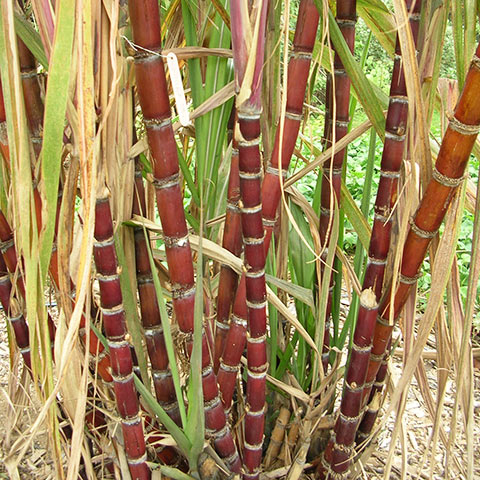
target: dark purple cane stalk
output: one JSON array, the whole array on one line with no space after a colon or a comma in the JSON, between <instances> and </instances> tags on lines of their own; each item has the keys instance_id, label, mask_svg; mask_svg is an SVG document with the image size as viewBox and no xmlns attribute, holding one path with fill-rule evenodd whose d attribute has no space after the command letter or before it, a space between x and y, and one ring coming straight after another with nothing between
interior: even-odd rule
<instances>
[{"instance_id":1,"label":"dark purple cane stalk","mask_svg":"<svg viewBox=\"0 0 480 480\"><path fill-rule=\"evenodd\" d=\"M133 365L130 345L127 339L127 332L122 293L120 287L119 268L116 255L113 234L113 226L109 202L108 198L101 198L96 201L95 216L95 230L94 257L100 289L100 297L103 322L110 352L111 366L117 409L121 417L121 423L127 460L132 478L150 480L150 470L146 462L146 450L144 432L137 394L134 383Z\"/></svg>"},{"instance_id":2,"label":"dark purple cane stalk","mask_svg":"<svg viewBox=\"0 0 480 480\"><path fill-rule=\"evenodd\" d=\"M173 306L180 331L187 335L187 354L191 354L193 343L195 288L193 264L179 180L179 167L177 149L171 122L171 112L164 68L163 60L158 54L161 50L161 28L158 2L154 0L129 0L130 19L135 43L139 48L135 57L135 66L137 90L142 110L151 154L153 161L153 173L158 209L163 231L167 261L173 293ZM213 368L207 336L202 332L202 381L205 406L205 421L207 429L211 435L217 452L231 470L237 474L240 470L241 464L218 392L218 386Z\"/></svg>"}]
</instances>

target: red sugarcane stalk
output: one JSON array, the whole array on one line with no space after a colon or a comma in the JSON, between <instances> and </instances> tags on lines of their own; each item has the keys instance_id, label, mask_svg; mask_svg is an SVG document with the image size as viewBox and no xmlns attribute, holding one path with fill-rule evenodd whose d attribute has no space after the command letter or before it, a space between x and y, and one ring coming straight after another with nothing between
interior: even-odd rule
<instances>
[{"instance_id":1,"label":"red sugarcane stalk","mask_svg":"<svg viewBox=\"0 0 480 480\"><path fill-rule=\"evenodd\" d=\"M368 385L372 384L383 362L386 349L390 342L394 324L398 318L411 290L418 278L420 268L431 240L437 233L457 188L463 180L466 167L479 129L480 117L480 98L477 93L480 86L480 44L474 56L466 79L464 88L443 139L431 180L414 217L404 246L399 281L395 289L393 303L391 302L392 284L388 287L383 295L379 310L380 314L376 323L370 360L367 373L364 399L371 393ZM368 432L362 427L363 436Z\"/></svg>"},{"instance_id":2,"label":"red sugarcane stalk","mask_svg":"<svg viewBox=\"0 0 480 480\"><path fill-rule=\"evenodd\" d=\"M134 383L133 365L129 342L127 340L127 330L119 274L119 270L113 236L113 225L108 198L97 199L95 211L95 230L94 257L100 289L100 294L103 322L110 350L111 366L117 409L122 419L121 423L127 460L132 477L138 479L150 479L150 471L146 462L146 449L142 421L137 394Z\"/></svg>"},{"instance_id":3,"label":"red sugarcane stalk","mask_svg":"<svg viewBox=\"0 0 480 480\"><path fill-rule=\"evenodd\" d=\"M347 367L339 414L337 418L333 433L317 469L317 476L322 479L333 478L339 478L348 471L353 452L356 431L361 415L361 410L363 395L363 384L365 380L366 370L370 354L371 340L365 332L374 327L378 311L378 306L372 289L363 290L361 297L358 316L361 327L355 330L353 345Z\"/></svg>"},{"instance_id":4,"label":"red sugarcane stalk","mask_svg":"<svg viewBox=\"0 0 480 480\"><path fill-rule=\"evenodd\" d=\"M26 113L30 131L30 137L33 144L36 156L38 157L42 144L42 136L44 108L41 96L36 62L34 57L30 51L20 38L17 37L18 50L23 92Z\"/></svg>"},{"instance_id":5,"label":"red sugarcane stalk","mask_svg":"<svg viewBox=\"0 0 480 480\"><path fill-rule=\"evenodd\" d=\"M391 214L397 200L399 174L403 156L408 108L405 79L401 65L401 51L399 41L397 37L389 109L387 114L386 133L381 168L381 174L375 208L375 214L369 250L369 259L364 280L364 287L373 287L378 300L380 299L384 278L385 269L390 242L390 234L393 220ZM387 371L387 365L384 358L382 367L378 373L380 377L376 379L368 378L364 394L363 407L367 401L371 401L376 393L382 390L383 385ZM406 7L410 13L409 19L413 40L417 42L421 8L422 4L421 0L414 1L406 1ZM371 412L377 409L376 402L374 406L367 409L359 428L359 437L368 436L377 415Z\"/></svg>"},{"instance_id":6,"label":"red sugarcane stalk","mask_svg":"<svg viewBox=\"0 0 480 480\"><path fill-rule=\"evenodd\" d=\"M143 229L139 228L134 230L135 255L137 279L142 323L145 335L148 354L151 362L153 379L157 400L170 417L179 425L180 418L172 376L170 369L156 293L153 281L153 277L148 254L148 247L149 235L145 236ZM135 174L135 187L133 206L133 213L139 215L146 213L145 194L142 175L139 163L137 159Z\"/></svg>"},{"instance_id":7,"label":"red sugarcane stalk","mask_svg":"<svg viewBox=\"0 0 480 480\"><path fill-rule=\"evenodd\" d=\"M265 254L263 242L264 235L261 212L261 161L259 148L260 132L260 112L244 114L239 106L239 124L242 140L239 140L239 165L241 200L241 215L245 254L244 260L247 314L248 323L247 344L247 383L244 456L243 461L245 479L256 479L259 475L259 468L262 459L265 407L266 374L268 366L266 348L266 309Z\"/></svg>"},{"instance_id":8,"label":"red sugarcane stalk","mask_svg":"<svg viewBox=\"0 0 480 480\"><path fill-rule=\"evenodd\" d=\"M239 157L237 141L234 138L233 142L227 198L227 204L224 233L222 246L237 256L240 256L243 244L242 239L241 218L239 205L240 197ZM217 301L216 327L215 344L214 369L218 372L221 357L223 353L229 327L228 322L230 315L230 309L234 299L237 287L238 276L233 269L226 265L222 265L220 273Z\"/></svg>"},{"instance_id":9,"label":"red sugarcane stalk","mask_svg":"<svg viewBox=\"0 0 480 480\"><path fill-rule=\"evenodd\" d=\"M95 367L98 373L106 383L110 383L112 380L110 364L110 358L105 348L92 329L89 334L89 339L88 350L91 356L95 361ZM54 244L49 266L49 272L54 284L58 288L60 284L58 260L58 254L55 242ZM82 312L80 320L80 337L83 343L86 344L87 334L86 329L89 328L84 312ZM36 207L37 217L41 216L41 205L37 189L34 193L36 201ZM70 297L72 311L75 307L74 284L70 278L70 285L71 293ZM61 203L61 193L58 199L55 232L55 237L58 230L58 216Z\"/></svg>"},{"instance_id":10,"label":"red sugarcane stalk","mask_svg":"<svg viewBox=\"0 0 480 480\"><path fill-rule=\"evenodd\" d=\"M380 405L381 395L388 371L389 354L391 346L391 337L386 348L385 354L372 385L367 405L363 406L363 416L359 425L356 437L356 443L360 443L367 439L371 432L375 423ZM366 396L366 392L365 392L362 399L362 405L365 405Z\"/></svg>"},{"instance_id":11,"label":"red sugarcane stalk","mask_svg":"<svg viewBox=\"0 0 480 480\"><path fill-rule=\"evenodd\" d=\"M271 159L262 184L262 214L265 233L264 244L265 256L268 251L276 218L276 214L281 196L281 185L279 177L279 165L282 176L286 175L295 145L302 118L303 105L313 49L319 21L319 14L314 2L310 0L302 0L299 9L293 45L293 52L289 62L288 73L286 111L284 122L283 136L280 135L280 128L276 132L275 141ZM243 274L236 294L230 326L219 372L218 379L224 405L228 409L230 407L241 357L245 346L245 341L247 321L245 278Z\"/></svg>"},{"instance_id":12,"label":"red sugarcane stalk","mask_svg":"<svg viewBox=\"0 0 480 480\"><path fill-rule=\"evenodd\" d=\"M12 294L12 285L10 281L10 277L4 260L2 255L0 255L0 301L2 304L6 317L14 332L16 342L22 356L27 367L31 370L31 362L29 342L29 331L28 326L23 315L19 309L14 307L11 302Z\"/></svg>"},{"instance_id":13,"label":"red sugarcane stalk","mask_svg":"<svg viewBox=\"0 0 480 480\"><path fill-rule=\"evenodd\" d=\"M158 2L154 0L129 0L129 8L134 40L140 48L135 57L135 67L138 93L144 117L149 145L153 160L153 173L159 214L162 225L167 259L173 293L173 307L180 330L187 335L187 350L190 355L193 344L195 290L193 264L179 181L179 166L176 144L171 123L171 114L163 61L159 54L161 50L161 32ZM208 342L205 333L202 337L202 381L205 406L205 421L207 429L212 435L216 450L233 472L240 472L240 461L219 396L216 378L212 366Z\"/></svg>"},{"instance_id":14,"label":"red sugarcane stalk","mask_svg":"<svg viewBox=\"0 0 480 480\"><path fill-rule=\"evenodd\" d=\"M348 132L349 120L350 80L345 70L339 55L335 51L334 62L334 73L333 78L327 86L327 111L330 118L327 118L326 135L330 130L334 130L334 140L338 143ZM320 216L320 227L319 232L322 245L327 245L333 218L335 205L340 206L340 194L343 163L346 152L346 147L335 153L329 164L323 167ZM337 1L336 20L340 30L352 54L354 47L356 16L356 0ZM325 372L328 366L330 343L331 306L334 282L332 274L330 281L330 287L325 320L325 327L322 356L322 361ZM335 119L333 119L333 104L335 104ZM323 274L331 274L324 267ZM326 251L323 256L326 258Z\"/></svg>"},{"instance_id":15,"label":"red sugarcane stalk","mask_svg":"<svg viewBox=\"0 0 480 480\"><path fill-rule=\"evenodd\" d=\"M389 104L386 121L386 132L381 164L380 180L375 205L375 213L369 249L369 257L363 284L363 289L370 288L374 290L378 302L380 300L387 257L390 245L391 229L393 220L392 212L397 202L398 196L398 182L403 158L406 134L408 113L408 100L402 63L400 42L397 36L395 52L395 57L391 83ZM413 39L417 43L422 0L406 0L406 8L410 12L409 21Z\"/></svg>"},{"instance_id":16,"label":"red sugarcane stalk","mask_svg":"<svg viewBox=\"0 0 480 480\"><path fill-rule=\"evenodd\" d=\"M387 114L386 135L382 159L380 184L376 200L374 225L369 250L369 260L363 284L363 288L350 358L345 376L345 380L340 411L334 430L318 470L320 476L327 477L329 472L340 474L347 472L352 456L356 431L361 418L364 404L363 391L366 375L382 287L385 266L390 243L391 213L397 200L398 180L403 155L408 109L405 81L400 57L401 51L399 41L397 37L396 53L391 85L389 106ZM410 23L415 44L418 36L418 26L421 2L417 1L413 10L411 1L407 1L407 7L410 12Z\"/></svg>"},{"instance_id":17,"label":"red sugarcane stalk","mask_svg":"<svg viewBox=\"0 0 480 480\"><path fill-rule=\"evenodd\" d=\"M3 212L0 209L0 253L3 255L5 263L9 272L13 275L17 276L16 286L23 298L26 298L25 285L22 274L17 268L17 254L15 246L13 232ZM50 339L52 343L52 350L53 348L53 342L55 334L55 326L50 315L47 313L48 326Z\"/></svg>"},{"instance_id":18,"label":"red sugarcane stalk","mask_svg":"<svg viewBox=\"0 0 480 480\"><path fill-rule=\"evenodd\" d=\"M262 196L263 200L262 211L265 234L266 251L268 249L276 220L276 215L281 196L281 183L278 175L286 176L295 146L303 115L303 106L312 56L319 20L319 14L314 0L301 0L299 7L295 35L293 41L293 48L288 67L287 94L283 133L281 137L280 128L277 128L272 156L266 171L262 187Z\"/></svg>"},{"instance_id":19,"label":"red sugarcane stalk","mask_svg":"<svg viewBox=\"0 0 480 480\"><path fill-rule=\"evenodd\" d=\"M266 347L266 304L265 259L261 188L262 165L259 145L260 141L261 88L265 41L265 33L268 1L264 0L257 5L253 5L250 12L241 10L248 8L246 3L231 1L232 42L237 94L236 105L238 113L238 126L235 133L237 138L239 153L240 205L242 229L244 245L244 261L248 333L247 338L247 377L245 431L243 458L243 479L257 479L259 475L264 435L266 380L266 374L268 367ZM250 26L243 24L251 14L252 26L258 24L258 37L248 53L255 56L255 66L250 86L244 83L245 66L248 58L244 30ZM248 96L240 97L244 88L249 90Z\"/></svg>"}]
</instances>

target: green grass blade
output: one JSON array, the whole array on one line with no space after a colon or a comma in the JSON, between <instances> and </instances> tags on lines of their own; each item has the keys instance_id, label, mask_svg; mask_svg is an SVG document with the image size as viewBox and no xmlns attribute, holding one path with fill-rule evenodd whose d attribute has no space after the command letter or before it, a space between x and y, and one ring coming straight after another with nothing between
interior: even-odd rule
<instances>
[{"instance_id":1,"label":"green grass blade","mask_svg":"<svg viewBox=\"0 0 480 480\"><path fill-rule=\"evenodd\" d=\"M188 456L191 446L190 442L185 434L168 415L162 407L158 403L151 393L137 376L135 374L134 377L135 385L137 390L143 398L148 406L172 436L180 449L184 455Z\"/></svg>"},{"instance_id":2,"label":"green grass blade","mask_svg":"<svg viewBox=\"0 0 480 480\"><path fill-rule=\"evenodd\" d=\"M463 2L457 1L451 1L452 15L452 20L453 34L455 58L457 71L457 78L460 92L462 89L465 81L466 67L464 61L465 57L463 39L464 41L463 30Z\"/></svg>"},{"instance_id":3,"label":"green grass blade","mask_svg":"<svg viewBox=\"0 0 480 480\"><path fill-rule=\"evenodd\" d=\"M41 177L42 181L39 185L43 203L42 222L43 220L42 230L39 241L39 257L41 273L45 282L48 271L53 242L55 222L57 207L59 181L62 158L63 136L70 79L72 58L72 50L74 31L74 22L75 16L71 14L75 9L75 0L62 0L57 6L56 16L55 39L50 60L48 82L45 100L45 110L43 144L41 155ZM93 52L93 44L85 46ZM85 42L91 42L91 39L84 39Z\"/></svg>"},{"instance_id":4,"label":"green grass blade","mask_svg":"<svg viewBox=\"0 0 480 480\"><path fill-rule=\"evenodd\" d=\"M31 52L42 67L47 71L49 67L48 62L39 33L34 28L34 27L20 12L16 11L15 14L15 31Z\"/></svg>"},{"instance_id":5,"label":"green grass blade","mask_svg":"<svg viewBox=\"0 0 480 480\"><path fill-rule=\"evenodd\" d=\"M276 374L277 362L278 340L278 311L268 302L268 312L269 324L270 326L268 340L270 348L270 373L274 378ZM278 293L277 285L273 282L269 281L270 277L277 281L277 278L267 272L276 272L275 241L272 237L272 247L269 251L266 261L266 280L273 292L277 295Z\"/></svg>"},{"instance_id":6,"label":"green grass blade","mask_svg":"<svg viewBox=\"0 0 480 480\"><path fill-rule=\"evenodd\" d=\"M476 29L478 14L478 4L476 0L464 0L464 7L463 5L465 29L464 30L464 56L463 63L465 70L465 76L466 74L473 56L477 42L476 39Z\"/></svg>"},{"instance_id":7,"label":"green grass blade","mask_svg":"<svg viewBox=\"0 0 480 480\"><path fill-rule=\"evenodd\" d=\"M357 5L357 10L359 15L364 21L381 45L392 58L394 54L396 37L396 25L392 14L381 0L358 0Z\"/></svg>"},{"instance_id":8,"label":"green grass blade","mask_svg":"<svg viewBox=\"0 0 480 480\"><path fill-rule=\"evenodd\" d=\"M143 347L140 320L138 313L136 295L133 293L130 273L126 259L123 244L118 234L114 234L114 240L118 263L121 268L120 279L121 288L123 300L123 304L126 316L127 327L130 334L135 351L142 378L145 385L150 385L145 354ZM133 246L133 238L130 238L131 244Z\"/></svg>"},{"instance_id":9,"label":"green grass blade","mask_svg":"<svg viewBox=\"0 0 480 480\"><path fill-rule=\"evenodd\" d=\"M179 160L179 165L183 176L186 182L192 196L193 201L199 206L200 204L200 199L198 189L192 176L188 165L182 153L181 149L177 147L178 156Z\"/></svg>"},{"instance_id":10,"label":"green grass blade","mask_svg":"<svg viewBox=\"0 0 480 480\"><path fill-rule=\"evenodd\" d=\"M185 431L188 438L191 443L191 448L188 457L191 470L196 471L198 464L198 458L203 449L205 434L205 420L202 381L202 342L203 320L203 275L202 268L203 260L202 237L201 235L198 249L195 304L194 317L193 351L192 349L190 375L188 385L188 400L189 404Z\"/></svg>"},{"instance_id":11,"label":"green grass blade","mask_svg":"<svg viewBox=\"0 0 480 480\"><path fill-rule=\"evenodd\" d=\"M369 48L371 42L372 36L372 32L370 31L361 54L360 62L360 66L362 70L364 70ZM357 104L358 99L354 96L351 96L350 102L349 115L350 120L349 125L349 131L352 129L353 119Z\"/></svg>"},{"instance_id":12,"label":"green grass blade","mask_svg":"<svg viewBox=\"0 0 480 480\"><path fill-rule=\"evenodd\" d=\"M144 233L147 243L147 248L154 286L157 298L158 307L160 312L161 322L164 334L165 345L167 350L168 359L173 381L180 414L182 420L182 424L185 428L187 421L186 410L180 382L180 376L178 368L177 361L175 354L175 348L171 331L171 328L165 304L165 300L157 273L157 268L154 261L150 243L145 227L143 227Z\"/></svg>"},{"instance_id":13,"label":"green grass blade","mask_svg":"<svg viewBox=\"0 0 480 480\"><path fill-rule=\"evenodd\" d=\"M352 225L362 245L366 249L368 249L371 235L371 228L349 191L342 181L341 192L341 201L344 211Z\"/></svg>"},{"instance_id":14,"label":"green grass blade","mask_svg":"<svg viewBox=\"0 0 480 480\"><path fill-rule=\"evenodd\" d=\"M382 104L387 104L386 94L381 95L383 97L380 101L378 92L373 89L365 74L351 53L339 28L331 11L329 11L329 29L332 41L348 75L351 79L352 85L369 119L376 130L378 135L383 139L385 134L385 121Z\"/></svg>"}]
</instances>

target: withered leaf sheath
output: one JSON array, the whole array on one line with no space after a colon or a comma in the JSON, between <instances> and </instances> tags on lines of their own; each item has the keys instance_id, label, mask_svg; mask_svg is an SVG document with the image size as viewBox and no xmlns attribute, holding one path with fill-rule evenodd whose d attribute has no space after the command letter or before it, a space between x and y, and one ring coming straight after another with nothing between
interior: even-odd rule
<instances>
[{"instance_id":1,"label":"withered leaf sheath","mask_svg":"<svg viewBox=\"0 0 480 480\"><path fill-rule=\"evenodd\" d=\"M161 31L158 2L154 0L129 0L129 9L134 41L138 48L135 58L135 68L138 94L144 118L149 146L153 161L153 173L158 209L163 231L166 253L173 293L173 307L180 330L187 335L187 350L190 355L193 346L194 310L195 294L194 271L179 179L179 167L176 142L174 136L171 121L171 114L163 60L158 54L161 50ZM212 435L216 451L233 472L239 472L241 464L219 396L216 376L213 370L209 347L206 335L202 334L202 381L205 406L205 421L208 432Z\"/></svg>"},{"instance_id":2,"label":"withered leaf sheath","mask_svg":"<svg viewBox=\"0 0 480 480\"><path fill-rule=\"evenodd\" d=\"M125 314L119 276L119 271L113 235L113 227L110 207L108 198L101 198L96 201L95 214L95 227L94 258L100 290L100 298L103 322L110 352L111 366L117 409L121 417L121 423L127 460L132 478L146 480L151 477L147 461L144 432L137 394L134 383L133 362L129 343L127 339L127 332Z\"/></svg>"}]
</instances>

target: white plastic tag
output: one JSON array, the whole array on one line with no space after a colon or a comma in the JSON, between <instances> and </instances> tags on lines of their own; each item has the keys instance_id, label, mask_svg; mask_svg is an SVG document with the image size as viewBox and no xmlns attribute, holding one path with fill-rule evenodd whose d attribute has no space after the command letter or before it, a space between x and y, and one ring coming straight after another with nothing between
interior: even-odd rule
<instances>
[{"instance_id":1,"label":"white plastic tag","mask_svg":"<svg viewBox=\"0 0 480 480\"><path fill-rule=\"evenodd\" d=\"M171 52L167 56L167 63L170 75L174 95L175 99L177 112L179 116L180 124L185 127L190 124L189 112L187 107L184 89L181 76L177 56Z\"/></svg>"}]
</instances>

